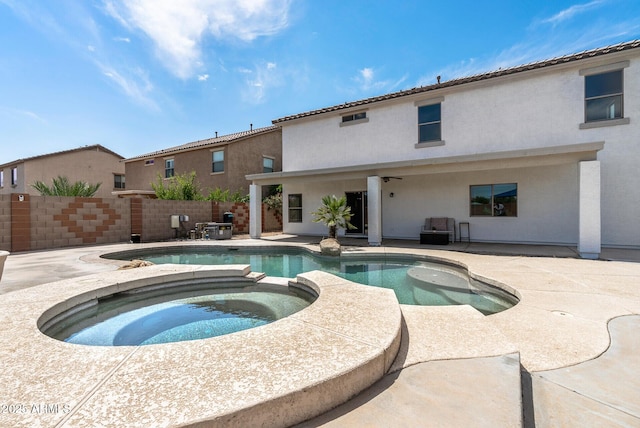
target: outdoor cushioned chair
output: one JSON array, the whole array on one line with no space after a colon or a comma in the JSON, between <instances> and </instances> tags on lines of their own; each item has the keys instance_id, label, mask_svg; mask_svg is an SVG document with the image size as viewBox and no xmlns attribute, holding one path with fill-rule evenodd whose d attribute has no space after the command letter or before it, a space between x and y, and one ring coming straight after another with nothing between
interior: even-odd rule
<instances>
[{"instance_id":1,"label":"outdoor cushioned chair","mask_svg":"<svg viewBox=\"0 0 640 428\"><path fill-rule=\"evenodd\" d=\"M455 222L454 218L440 217L425 218L425 223L422 229L422 233L427 233L431 231L444 231L449 232L449 242L455 242L456 237L455 228Z\"/></svg>"}]
</instances>

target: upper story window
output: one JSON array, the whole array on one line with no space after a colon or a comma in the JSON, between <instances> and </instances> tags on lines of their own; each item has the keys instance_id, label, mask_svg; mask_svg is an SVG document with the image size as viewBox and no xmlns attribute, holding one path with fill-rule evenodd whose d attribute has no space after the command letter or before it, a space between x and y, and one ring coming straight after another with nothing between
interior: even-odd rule
<instances>
[{"instance_id":1,"label":"upper story window","mask_svg":"<svg viewBox=\"0 0 640 428\"><path fill-rule=\"evenodd\" d=\"M367 113L365 112L358 112L356 113L352 113L345 115L342 116L340 126L352 125L353 124L359 123L368 122Z\"/></svg>"},{"instance_id":2,"label":"upper story window","mask_svg":"<svg viewBox=\"0 0 640 428\"><path fill-rule=\"evenodd\" d=\"M605 120L618 119L623 117L623 70L615 70L615 71L585 76L585 122L589 122Z\"/></svg>"},{"instance_id":3,"label":"upper story window","mask_svg":"<svg viewBox=\"0 0 640 428\"><path fill-rule=\"evenodd\" d=\"M213 173L224 172L224 150L218 150L220 151L216 151L212 152L212 171Z\"/></svg>"},{"instance_id":4,"label":"upper story window","mask_svg":"<svg viewBox=\"0 0 640 428\"><path fill-rule=\"evenodd\" d=\"M418 107L419 142L441 141L441 103Z\"/></svg>"},{"instance_id":5,"label":"upper story window","mask_svg":"<svg viewBox=\"0 0 640 428\"><path fill-rule=\"evenodd\" d=\"M114 188L119 189L125 189L125 176L121 174L114 174Z\"/></svg>"},{"instance_id":6,"label":"upper story window","mask_svg":"<svg viewBox=\"0 0 640 428\"><path fill-rule=\"evenodd\" d=\"M470 216L486 216L499 217L506 216L517 217L517 183L508 183L504 184L470 185Z\"/></svg>"},{"instance_id":7,"label":"upper story window","mask_svg":"<svg viewBox=\"0 0 640 428\"><path fill-rule=\"evenodd\" d=\"M15 167L11 169L11 185L13 186L17 186L18 182L18 171L17 167Z\"/></svg>"},{"instance_id":8,"label":"upper story window","mask_svg":"<svg viewBox=\"0 0 640 428\"><path fill-rule=\"evenodd\" d=\"M145 166L153 166L154 164L154 159L149 159L145 160Z\"/></svg>"},{"instance_id":9,"label":"upper story window","mask_svg":"<svg viewBox=\"0 0 640 428\"><path fill-rule=\"evenodd\" d=\"M0 188L3 187L4 187L4 171L2 170L0 170Z\"/></svg>"},{"instance_id":10,"label":"upper story window","mask_svg":"<svg viewBox=\"0 0 640 428\"><path fill-rule=\"evenodd\" d=\"M580 129L586 129L626 124L630 124L630 119L624 116L624 68L629 67L631 61L622 61L616 63L608 64L579 70L579 74L584 77L584 111L585 122L578 125Z\"/></svg>"},{"instance_id":11,"label":"upper story window","mask_svg":"<svg viewBox=\"0 0 640 428\"><path fill-rule=\"evenodd\" d=\"M414 104L418 107L418 141L415 148L436 146L443 145L441 126L441 107L444 97L438 97L433 99L418 101Z\"/></svg>"},{"instance_id":12,"label":"upper story window","mask_svg":"<svg viewBox=\"0 0 640 428\"><path fill-rule=\"evenodd\" d=\"M170 178L174 176L175 175L174 168L174 159L166 159L165 162L165 178Z\"/></svg>"},{"instance_id":13,"label":"upper story window","mask_svg":"<svg viewBox=\"0 0 640 428\"><path fill-rule=\"evenodd\" d=\"M274 171L274 159L272 158L267 157L263 157L263 172L266 173L270 173Z\"/></svg>"}]
</instances>

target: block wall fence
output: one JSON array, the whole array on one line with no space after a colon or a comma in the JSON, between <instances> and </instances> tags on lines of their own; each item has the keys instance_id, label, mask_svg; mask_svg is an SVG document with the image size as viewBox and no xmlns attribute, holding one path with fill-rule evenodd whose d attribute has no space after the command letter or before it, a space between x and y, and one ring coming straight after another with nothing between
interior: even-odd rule
<instances>
[{"instance_id":1,"label":"block wall fence","mask_svg":"<svg viewBox=\"0 0 640 428\"><path fill-rule=\"evenodd\" d=\"M37 196L25 194L0 195L0 250L16 252L88 245L128 242L133 234L138 234L142 242L162 241L187 237L197 222L221 222L226 211L233 214L234 234L249 234L249 205L244 203L222 203L207 201L177 201L152 199L88 198ZM268 209L263 203L262 212L263 232L282 231L282 218L277 211ZM189 222L182 222L179 229L171 229L170 215L189 215Z\"/></svg>"}]
</instances>

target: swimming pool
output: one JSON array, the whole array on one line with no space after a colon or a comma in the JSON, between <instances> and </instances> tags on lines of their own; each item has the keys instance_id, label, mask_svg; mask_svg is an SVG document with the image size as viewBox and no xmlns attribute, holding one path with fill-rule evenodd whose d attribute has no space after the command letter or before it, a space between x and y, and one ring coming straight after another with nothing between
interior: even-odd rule
<instances>
[{"instance_id":1,"label":"swimming pool","mask_svg":"<svg viewBox=\"0 0 640 428\"><path fill-rule=\"evenodd\" d=\"M302 290L280 285L256 284L252 282L223 284L211 283L175 282L156 287L137 289L90 301L64 312L46 323L41 329L46 335L68 343L98 346L139 346L202 339L224 335L264 325L286 317L307 307L315 300L315 296Z\"/></svg>"},{"instance_id":2,"label":"swimming pool","mask_svg":"<svg viewBox=\"0 0 640 428\"><path fill-rule=\"evenodd\" d=\"M177 264L221 265L230 264L249 264L253 272L262 272L269 276L292 278L301 273L316 270L324 271L357 283L393 289L400 304L433 306L469 304L484 314L498 313L511 307L518 302L516 297L500 289L470 278L464 269L451 265L424 260L409 256L382 255L361 257L343 256L338 258L316 255L303 249L287 247L270 248L238 247L187 246L185 247L167 247L128 251L108 254L102 257L120 260L142 259L158 264L172 263Z\"/></svg>"}]
</instances>

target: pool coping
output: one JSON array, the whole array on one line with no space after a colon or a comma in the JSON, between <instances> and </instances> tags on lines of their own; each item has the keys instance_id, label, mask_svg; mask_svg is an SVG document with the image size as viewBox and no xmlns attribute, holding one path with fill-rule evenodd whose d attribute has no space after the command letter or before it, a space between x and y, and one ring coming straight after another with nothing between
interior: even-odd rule
<instances>
[{"instance_id":1,"label":"pool coping","mask_svg":"<svg viewBox=\"0 0 640 428\"><path fill-rule=\"evenodd\" d=\"M246 277L250 273L249 266L213 266L157 265L144 268L98 274L46 284L7 294L0 304L0 332L11 345L0 351L3 364L12 369L0 372L0 382L6 390L3 401L26 406L0 415L0 423L15 426L55 425L60 426L92 425L95 420L110 426L177 426L204 423L208 426L285 426L306 420L342 403L382 378L391 365L400 346L401 313L392 291L354 284L319 271L299 275L295 286L312 288L319 296L312 305L288 317L264 326L210 339L146 346L100 347L68 344L45 336L36 326L63 311L91 299L148 285L188 279L218 279ZM33 411L33 403L44 403L49 412Z\"/></svg>"}]
</instances>

